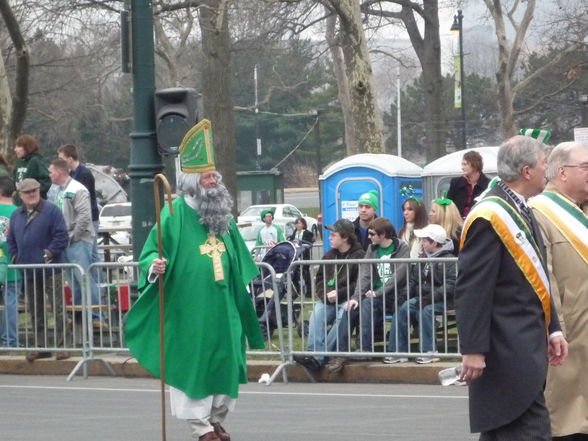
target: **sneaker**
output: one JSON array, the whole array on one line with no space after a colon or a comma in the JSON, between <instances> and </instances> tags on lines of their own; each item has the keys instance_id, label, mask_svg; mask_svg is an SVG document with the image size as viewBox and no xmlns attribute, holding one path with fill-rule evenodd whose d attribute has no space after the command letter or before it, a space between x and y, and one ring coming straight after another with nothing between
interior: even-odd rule
<instances>
[{"instance_id":1,"label":"sneaker","mask_svg":"<svg viewBox=\"0 0 588 441\"><path fill-rule=\"evenodd\" d=\"M421 364L427 364L440 361L440 358L437 357L433 355L429 355L431 356L417 357L415 360L416 363Z\"/></svg>"},{"instance_id":2,"label":"sneaker","mask_svg":"<svg viewBox=\"0 0 588 441\"><path fill-rule=\"evenodd\" d=\"M404 363L409 361L408 358L404 357L400 357L388 356L383 359L383 363L388 364Z\"/></svg>"},{"instance_id":3,"label":"sneaker","mask_svg":"<svg viewBox=\"0 0 588 441\"><path fill-rule=\"evenodd\" d=\"M329 361L327 365L327 370L332 373L337 373L341 371L347 362L347 358L343 357L336 357Z\"/></svg>"}]
</instances>

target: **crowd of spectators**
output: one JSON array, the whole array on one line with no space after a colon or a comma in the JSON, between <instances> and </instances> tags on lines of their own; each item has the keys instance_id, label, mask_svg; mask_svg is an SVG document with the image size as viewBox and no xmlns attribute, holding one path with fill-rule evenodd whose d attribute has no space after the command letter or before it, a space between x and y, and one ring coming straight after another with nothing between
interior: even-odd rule
<instances>
[{"instance_id":1,"label":"crowd of spectators","mask_svg":"<svg viewBox=\"0 0 588 441\"><path fill-rule=\"evenodd\" d=\"M12 167L0 155L0 283L2 287L4 309L0 317L0 342L3 346L12 347L24 346L38 348L54 347L61 348L70 348L71 332L64 332L65 321L63 288L65 279L73 291L73 304L81 304L81 280L78 272L67 270L64 275L59 267L28 268L23 270L7 270L8 264L55 264L68 263L77 264L86 269L93 263L99 260L97 249L98 209L93 175L79 160L79 149L71 144L60 147L55 153L59 158L52 161L48 168L41 154L41 148L34 136L24 134L16 138L14 150L16 159ZM18 305L24 298L35 330L26 342L18 339ZM91 304L100 304L99 293L95 278L90 276ZM27 353L27 361L53 356L50 352L40 350ZM107 326L97 311L93 316L93 327L103 328ZM64 350L56 353L56 359L69 359L70 353ZM48 310L53 314L53 332L49 331Z\"/></svg>"}]
</instances>

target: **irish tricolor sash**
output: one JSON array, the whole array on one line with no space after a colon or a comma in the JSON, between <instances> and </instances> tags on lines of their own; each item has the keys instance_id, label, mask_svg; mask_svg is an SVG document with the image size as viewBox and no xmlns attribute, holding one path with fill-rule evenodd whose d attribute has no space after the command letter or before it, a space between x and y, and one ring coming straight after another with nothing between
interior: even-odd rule
<instances>
[{"instance_id":1,"label":"irish tricolor sash","mask_svg":"<svg viewBox=\"0 0 588 441\"><path fill-rule=\"evenodd\" d=\"M530 200L530 205L538 210L550 220L563 235L578 253L584 261L588 264L588 219L578 207L562 196L553 192L544 192Z\"/></svg>"},{"instance_id":2,"label":"irish tricolor sash","mask_svg":"<svg viewBox=\"0 0 588 441\"><path fill-rule=\"evenodd\" d=\"M551 317L551 307L550 300L549 279L540 254L538 246L528 226L516 209L501 198L492 196L484 199L474 206L465 221L460 244L460 248L462 248L470 226L476 219L483 218L489 222L534 290L540 301L544 312L545 320L548 330Z\"/></svg>"}]
</instances>

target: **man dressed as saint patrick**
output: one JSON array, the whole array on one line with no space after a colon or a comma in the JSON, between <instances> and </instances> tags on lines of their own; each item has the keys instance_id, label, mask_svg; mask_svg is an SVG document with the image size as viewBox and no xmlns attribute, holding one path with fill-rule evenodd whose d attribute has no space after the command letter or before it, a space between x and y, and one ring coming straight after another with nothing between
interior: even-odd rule
<instances>
[{"instance_id":1,"label":"man dressed as saint patrick","mask_svg":"<svg viewBox=\"0 0 588 441\"><path fill-rule=\"evenodd\" d=\"M140 296L129 312L126 323L126 343L140 364L157 378L160 374L159 337L159 308L158 277L163 277L165 286L164 322L165 354L165 381L170 387L171 414L189 422L194 439L202 441L227 441L231 438L221 425L228 413L234 409L240 384L246 383L246 345L253 349L264 348L264 343L251 299L246 289L247 284L257 275L258 271L232 218L231 211L233 201L215 168L210 121L203 120L186 134L180 148L181 171L178 175L178 190L181 196L173 202L173 215L165 207L161 213L162 243L163 259L158 259L157 232L155 226L150 233L140 257Z\"/></svg>"}]
</instances>

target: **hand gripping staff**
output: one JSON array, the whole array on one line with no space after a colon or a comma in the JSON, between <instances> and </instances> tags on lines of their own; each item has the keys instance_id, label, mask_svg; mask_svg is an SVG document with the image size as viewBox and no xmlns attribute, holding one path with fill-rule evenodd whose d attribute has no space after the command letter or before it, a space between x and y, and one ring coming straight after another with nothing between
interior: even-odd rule
<instances>
[{"instance_id":1,"label":"hand gripping staff","mask_svg":"<svg viewBox=\"0 0 588 441\"><path fill-rule=\"evenodd\" d=\"M161 403L162 441L166 441L165 392L164 335L164 277L158 277L159 289L160 323L160 377ZM159 173L154 176L154 190L155 212L157 228L158 248L158 258L162 260L162 238L160 216L161 207L160 204L159 181L162 184L167 194L170 215L173 215L173 211L171 189L169 182L164 174Z\"/></svg>"}]
</instances>

